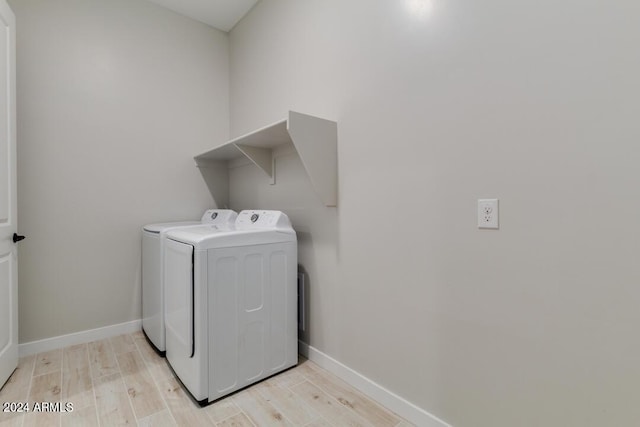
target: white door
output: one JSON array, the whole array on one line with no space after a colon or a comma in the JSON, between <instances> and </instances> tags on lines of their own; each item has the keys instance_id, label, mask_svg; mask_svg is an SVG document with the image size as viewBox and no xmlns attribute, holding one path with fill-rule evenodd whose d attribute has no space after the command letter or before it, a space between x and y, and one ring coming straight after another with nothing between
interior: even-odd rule
<instances>
[{"instance_id":1,"label":"white door","mask_svg":"<svg viewBox=\"0 0 640 427\"><path fill-rule=\"evenodd\" d=\"M2 386L17 366L18 352L17 251L13 236L16 231L16 120L15 81L15 17L5 0L0 0L0 386Z\"/></svg>"}]
</instances>

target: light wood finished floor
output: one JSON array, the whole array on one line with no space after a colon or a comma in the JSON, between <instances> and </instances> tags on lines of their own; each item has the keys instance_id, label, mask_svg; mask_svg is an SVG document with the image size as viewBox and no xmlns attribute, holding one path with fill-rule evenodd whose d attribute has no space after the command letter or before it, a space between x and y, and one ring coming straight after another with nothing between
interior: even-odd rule
<instances>
[{"instance_id":1,"label":"light wood finished floor","mask_svg":"<svg viewBox=\"0 0 640 427\"><path fill-rule=\"evenodd\" d=\"M229 426L277 426L340 427L344 426L407 427L411 424L385 409L336 377L302 357L298 366L203 408L194 403L185 393L165 361L154 352L140 331L135 333L20 358L19 366L5 386L0 390L0 402L28 402L31 407L37 402L73 403L73 412L0 413L0 427L93 426Z\"/></svg>"}]
</instances>

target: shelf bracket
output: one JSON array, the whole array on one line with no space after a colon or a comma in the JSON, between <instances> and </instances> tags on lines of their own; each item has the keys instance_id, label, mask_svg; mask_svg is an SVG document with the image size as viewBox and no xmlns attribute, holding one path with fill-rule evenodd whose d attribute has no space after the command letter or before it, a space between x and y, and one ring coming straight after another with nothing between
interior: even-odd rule
<instances>
[{"instance_id":1,"label":"shelf bracket","mask_svg":"<svg viewBox=\"0 0 640 427\"><path fill-rule=\"evenodd\" d=\"M238 149L252 162L262 170L269 178L273 178L273 160L272 149L268 148L253 147L251 146L239 144L235 144Z\"/></svg>"},{"instance_id":2,"label":"shelf bracket","mask_svg":"<svg viewBox=\"0 0 640 427\"><path fill-rule=\"evenodd\" d=\"M276 157L272 155L272 172L270 181L270 185L275 185L276 183Z\"/></svg>"}]
</instances>

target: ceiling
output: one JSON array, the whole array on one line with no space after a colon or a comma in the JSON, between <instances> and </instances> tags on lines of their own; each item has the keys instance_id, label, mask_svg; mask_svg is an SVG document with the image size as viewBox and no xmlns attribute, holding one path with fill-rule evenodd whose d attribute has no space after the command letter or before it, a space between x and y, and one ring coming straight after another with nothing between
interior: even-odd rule
<instances>
[{"instance_id":1,"label":"ceiling","mask_svg":"<svg viewBox=\"0 0 640 427\"><path fill-rule=\"evenodd\" d=\"M188 17L204 23L226 32L232 29L239 20L256 4L258 0L148 0Z\"/></svg>"}]
</instances>

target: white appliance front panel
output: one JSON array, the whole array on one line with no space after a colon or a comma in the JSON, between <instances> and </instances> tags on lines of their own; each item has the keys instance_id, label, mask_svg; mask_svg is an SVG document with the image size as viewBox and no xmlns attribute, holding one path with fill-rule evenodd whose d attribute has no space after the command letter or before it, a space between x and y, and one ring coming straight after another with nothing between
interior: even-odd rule
<instances>
[{"instance_id":1,"label":"white appliance front panel","mask_svg":"<svg viewBox=\"0 0 640 427\"><path fill-rule=\"evenodd\" d=\"M197 401L207 400L208 392L207 360L208 360L206 303L207 299L206 274L206 252L198 251L194 252L190 245L166 239L164 246L164 274L166 316L166 356L167 360L182 382Z\"/></svg>"},{"instance_id":2,"label":"white appliance front panel","mask_svg":"<svg viewBox=\"0 0 640 427\"><path fill-rule=\"evenodd\" d=\"M175 344L172 349L172 354L182 357L191 357L193 344L193 279L192 275L193 247L189 245L173 241L167 239L164 250L164 278L166 298L166 317L165 321L167 334L171 333L175 338Z\"/></svg>"},{"instance_id":3,"label":"white appliance front panel","mask_svg":"<svg viewBox=\"0 0 640 427\"><path fill-rule=\"evenodd\" d=\"M162 260L160 234L147 231L143 231L142 236L142 300L143 316L142 323L144 331L151 342L161 351L165 351L164 310L164 293L162 287L161 265Z\"/></svg>"},{"instance_id":4,"label":"white appliance front panel","mask_svg":"<svg viewBox=\"0 0 640 427\"><path fill-rule=\"evenodd\" d=\"M294 365L297 361L297 246L295 242L262 245L248 246L208 250L207 260L209 319L208 343L209 347L209 402Z\"/></svg>"},{"instance_id":5,"label":"white appliance front panel","mask_svg":"<svg viewBox=\"0 0 640 427\"><path fill-rule=\"evenodd\" d=\"M215 392L222 393L236 389L237 381L239 338L239 328L237 312L238 304L238 291L240 286L239 267L239 260L235 254L228 254L222 250L210 250L208 256L208 275L209 315L208 319L209 335L209 353L214 363L209 362L210 376L216 377ZM216 284L226 284L221 286Z\"/></svg>"}]
</instances>

